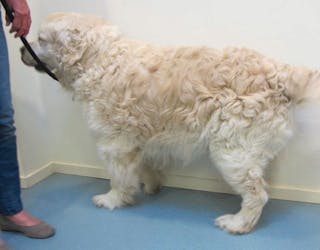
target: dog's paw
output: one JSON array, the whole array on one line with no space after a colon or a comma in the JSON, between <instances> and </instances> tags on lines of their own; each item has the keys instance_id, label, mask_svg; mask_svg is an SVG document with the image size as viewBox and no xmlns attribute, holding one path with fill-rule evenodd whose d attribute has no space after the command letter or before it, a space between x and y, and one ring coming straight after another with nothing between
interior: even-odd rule
<instances>
[{"instance_id":1,"label":"dog's paw","mask_svg":"<svg viewBox=\"0 0 320 250\"><path fill-rule=\"evenodd\" d=\"M92 200L93 200L93 203L98 207L104 207L110 210L121 207L124 205L122 201L119 196L114 191L110 191L109 193L99 195L95 195Z\"/></svg>"},{"instance_id":2,"label":"dog's paw","mask_svg":"<svg viewBox=\"0 0 320 250\"><path fill-rule=\"evenodd\" d=\"M161 185L144 185L144 193L148 195L154 195L160 192L160 191L162 187Z\"/></svg>"},{"instance_id":3,"label":"dog's paw","mask_svg":"<svg viewBox=\"0 0 320 250\"><path fill-rule=\"evenodd\" d=\"M234 234L245 234L251 231L254 225L252 225L249 220L240 214L234 214L236 215L231 214L227 214L217 218L215 221L215 225L228 232Z\"/></svg>"}]
</instances>

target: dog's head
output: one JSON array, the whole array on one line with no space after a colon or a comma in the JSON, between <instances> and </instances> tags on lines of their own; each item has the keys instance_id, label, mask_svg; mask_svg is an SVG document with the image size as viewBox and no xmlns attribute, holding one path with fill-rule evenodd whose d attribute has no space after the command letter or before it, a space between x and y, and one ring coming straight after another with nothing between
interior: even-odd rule
<instances>
[{"instance_id":1,"label":"dog's head","mask_svg":"<svg viewBox=\"0 0 320 250\"><path fill-rule=\"evenodd\" d=\"M31 46L42 62L44 62L49 69L56 74L63 86L68 87L77 77L81 70L85 70L92 62L93 58L99 54L99 48L105 48L110 40L118 39L119 33L115 27L106 23L102 18L74 13L55 13L48 16L42 24L39 30L37 39L30 43ZM32 57L25 48L21 48L21 56L22 60L26 65L35 67L38 71L42 71ZM106 46L101 46L102 42Z\"/></svg>"}]
</instances>

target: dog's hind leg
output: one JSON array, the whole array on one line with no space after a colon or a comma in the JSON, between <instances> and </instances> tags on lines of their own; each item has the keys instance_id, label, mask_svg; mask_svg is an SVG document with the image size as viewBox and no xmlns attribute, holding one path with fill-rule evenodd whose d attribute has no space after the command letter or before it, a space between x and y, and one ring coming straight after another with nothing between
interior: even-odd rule
<instances>
[{"instance_id":1,"label":"dog's hind leg","mask_svg":"<svg viewBox=\"0 0 320 250\"><path fill-rule=\"evenodd\" d=\"M142 169L140 176L141 176L141 179L144 185L144 193L151 195L155 194L159 192L162 186L163 180L163 175L161 171L145 165Z\"/></svg>"},{"instance_id":2,"label":"dog's hind leg","mask_svg":"<svg viewBox=\"0 0 320 250\"><path fill-rule=\"evenodd\" d=\"M139 148L135 145L124 140L116 140L110 141L106 144L100 143L98 146L100 154L107 162L108 172L111 177L111 190L107 193L94 196L93 199L94 204L98 207L104 207L110 209L110 210L132 204L134 203L135 194L140 191L140 184L139 175L141 163L141 154Z\"/></svg>"},{"instance_id":3,"label":"dog's hind leg","mask_svg":"<svg viewBox=\"0 0 320 250\"><path fill-rule=\"evenodd\" d=\"M238 151L240 152L230 152L227 154L219 156L217 162L214 158L215 162L224 179L233 189L236 193L240 194L243 200L241 206L241 210L237 213L224 215L216 219L215 223L217 226L230 233L237 234L242 234L250 232L256 224L262 212L264 206L268 200L268 196L265 190L265 182L263 178L263 169L259 164L256 159L251 159L250 156L243 157L243 159L239 161L239 156L244 156L245 152Z\"/></svg>"}]
</instances>

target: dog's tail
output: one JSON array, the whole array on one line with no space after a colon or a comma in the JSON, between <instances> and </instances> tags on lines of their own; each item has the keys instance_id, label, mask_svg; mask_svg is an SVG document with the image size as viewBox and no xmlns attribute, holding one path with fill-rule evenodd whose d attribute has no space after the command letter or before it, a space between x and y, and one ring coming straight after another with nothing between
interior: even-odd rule
<instances>
[{"instance_id":1,"label":"dog's tail","mask_svg":"<svg viewBox=\"0 0 320 250\"><path fill-rule=\"evenodd\" d=\"M295 103L312 102L316 102L320 103L320 71L312 70L308 69L304 67L292 67L290 70L289 77L285 85L285 89L286 93Z\"/></svg>"}]
</instances>

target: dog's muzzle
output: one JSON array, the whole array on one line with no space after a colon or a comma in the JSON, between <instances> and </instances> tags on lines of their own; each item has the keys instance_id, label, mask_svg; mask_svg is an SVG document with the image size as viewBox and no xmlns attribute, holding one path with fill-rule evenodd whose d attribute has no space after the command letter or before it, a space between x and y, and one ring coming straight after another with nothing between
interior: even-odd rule
<instances>
[{"instance_id":1,"label":"dog's muzzle","mask_svg":"<svg viewBox=\"0 0 320 250\"><path fill-rule=\"evenodd\" d=\"M24 64L28 66L32 66L39 72L44 72L43 68L37 64L35 60L31 57L31 54L30 56L32 61L29 61L31 62L25 60L26 56L26 53L29 53L25 47L24 46L20 48L21 58L21 59Z\"/></svg>"}]
</instances>

